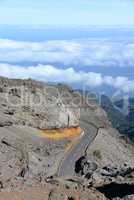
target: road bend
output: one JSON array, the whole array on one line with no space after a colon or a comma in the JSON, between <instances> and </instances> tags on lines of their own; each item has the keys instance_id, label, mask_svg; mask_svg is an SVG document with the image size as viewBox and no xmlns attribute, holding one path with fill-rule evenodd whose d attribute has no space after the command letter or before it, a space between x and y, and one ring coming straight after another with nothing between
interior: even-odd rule
<instances>
[{"instance_id":1,"label":"road bend","mask_svg":"<svg viewBox=\"0 0 134 200\"><path fill-rule=\"evenodd\" d=\"M59 166L57 174L59 177L68 176L73 176L75 171L75 164L78 159L83 156L84 156L87 149L90 144L92 143L96 136L98 131L97 127L93 126L93 124L90 124L83 121L81 121L80 126L84 131L84 133L82 137L80 139L77 144L76 143L68 153L67 151L67 153L61 162Z\"/></svg>"}]
</instances>

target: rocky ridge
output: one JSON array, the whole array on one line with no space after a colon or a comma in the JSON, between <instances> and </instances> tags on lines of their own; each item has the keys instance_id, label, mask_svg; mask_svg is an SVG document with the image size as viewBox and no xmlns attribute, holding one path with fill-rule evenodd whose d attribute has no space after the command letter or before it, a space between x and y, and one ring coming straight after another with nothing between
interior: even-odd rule
<instances>
[{"instance_id":1,"label":"rocky ridge","mask_svg":"<svg viewBox=\"0 0 134 200\"><path fill-rule=\"evenodd\" d=\"M121 199L126 200L133 200L134 188L134 148L132 144L122 138L118 132L112 128L103 109L94 103L86 102L81 95L64 85L56 85L54 86L31 80L13 80L1 77L0 80L0 163L0 182L1 198L8 199L11 195L6 193L6 191L12 191L12 195L17 197L19 200L24 198L29 200L28 189L36 200L42 200L45 198L51 200L78 200L89 200L87 199L95 200L108 199L117 200ZM76 127L80 124L83 129L89 130L89 133L96 128L97 134L93 142L87 147L85 154L76 161L74 171L74 176L68 177L59 177L55 176L57 169L62 158L66 156L66 150L70 144L71 140L52 141L41 137L38 134L41 129L48 129L70 127ZM113 195L115 188L117 188L116 195ZM80 104L76 100L82 100ZM124 194L120 193L120 187Z\"/></svg>"}]
</instances>

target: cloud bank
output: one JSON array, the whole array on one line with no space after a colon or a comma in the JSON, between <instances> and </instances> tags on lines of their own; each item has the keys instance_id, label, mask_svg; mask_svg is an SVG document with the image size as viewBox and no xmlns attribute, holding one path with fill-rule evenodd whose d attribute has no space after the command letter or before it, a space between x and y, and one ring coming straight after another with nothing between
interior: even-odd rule
<instances>
[{"instance_id":1,"label":"cloud bank","mask_svg":"<svg viewBox=\"0 0 134 200\"><path fill-rule=\"evenodd\" d=\"M0 75L12 78L32 78L46 82L57 82L73 84L83 84L90 87L98 87L106 85L107 86L111 86L124 92L133 92L134 90L134 80L130 80L126 77L122 77L118 76L117 77L107 76L103 76L103 75L99 73L89 72L87 73L83 71L76 71L72 68L62 69L56 68L55 66L49 65L41 65L34 66L24 67L17 65L4 64L0 64Z\"/></svg>"},{"instance_id":2,"label":"cloud bank","mask_svg":"<svg viewBox=\"0 0 134 200\"><path fill-rule=\"evenodd\" d=\"M32 42L24 42L2 39L0 39L0 62L17 63L26 62L47 63L51 64L58 63L63 64L67 66L79 65L80 66L97 66L102 67L100 66L110 67L114 66L119 67L134 67L134 42L120 42L104 40L98 39L93 40L86 39L88 40L79 40L81 41L75 40L66 41L61 40L55 41L50 41L38 43Z\"/></svg>"}]
</instances>

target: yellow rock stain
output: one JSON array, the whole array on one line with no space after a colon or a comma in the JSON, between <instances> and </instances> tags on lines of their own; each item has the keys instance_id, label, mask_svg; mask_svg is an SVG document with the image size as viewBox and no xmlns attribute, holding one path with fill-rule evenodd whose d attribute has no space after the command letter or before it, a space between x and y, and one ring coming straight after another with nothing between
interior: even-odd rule
<instances>
[{"instance_id":1,"label":"yellow rock stain","mask_svg":"<svg viewBox=\"0 0 134 200\"><path fill-rule=\"evenodd\" d=\"M40 131L39 135L44 138L55 140L71 139L72 139L81 135L83 131L80 127L72 127L70 128L57 129L49 130L44 130Z\"/></svg>"}]
</instances>

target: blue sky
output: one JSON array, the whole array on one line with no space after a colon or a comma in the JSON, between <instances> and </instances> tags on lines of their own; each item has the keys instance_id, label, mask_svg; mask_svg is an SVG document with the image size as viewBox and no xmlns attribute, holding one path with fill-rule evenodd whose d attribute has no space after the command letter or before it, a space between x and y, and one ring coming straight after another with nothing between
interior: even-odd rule
<instances>
[{"instance_id":1,"label":"blue sky","mask_svg":"<svg viewBox=\"0 0 134 200\"><path fill-rule=\"evenodd\" d=\"M109 0L111 1L105 0L65 0L0 0L0 24L33 24L39 24L58 25L56 24L63 25L119 25L117 24L124 25L130 25L134 23L134 11L133 13L134 5L134 0Z\"/></svg>"}]
</instances>

